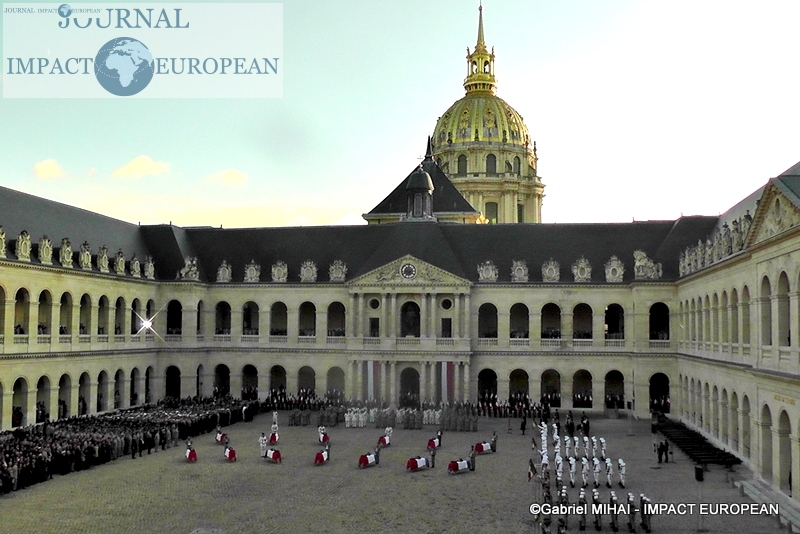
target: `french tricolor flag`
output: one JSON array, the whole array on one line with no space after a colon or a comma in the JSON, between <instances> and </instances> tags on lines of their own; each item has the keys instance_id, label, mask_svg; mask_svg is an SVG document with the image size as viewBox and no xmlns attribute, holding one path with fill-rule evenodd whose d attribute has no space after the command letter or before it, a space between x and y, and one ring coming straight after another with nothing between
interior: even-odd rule
<instances>
[{"instance_id":1,"label":"french tricolor flag","mask_svg":"<svg viewBox=\"0 0 800 534\"><path fill-rule=\"evenodd\" d=\"M448 402L452 403L454 400L455 374L455 364L452 362L441 362L441 394L442 402Z\"/></svg>"}]
</instances>

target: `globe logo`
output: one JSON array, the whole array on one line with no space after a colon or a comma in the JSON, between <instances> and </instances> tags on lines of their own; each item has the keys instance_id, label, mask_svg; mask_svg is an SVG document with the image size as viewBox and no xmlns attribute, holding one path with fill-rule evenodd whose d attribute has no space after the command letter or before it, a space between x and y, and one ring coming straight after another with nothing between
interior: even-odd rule
<instances>
[{"instance_id":1,"label":"globe logo","mask_svg":"<svg viewBox=\"0 0 800 534\"><path fill-rule=\"evenodd\" d=\"M120 37L111 40L101 47L95 58L94 65L96 79L105 90L117 96L132 96L142 91L152 81L154 60L152 54L146 46L138 40L127 37Z\"/></svg>"},{"instance_id":2,"label":"globe logo","mask_svg":"<svg viewBox=\"0 0 800 534\"><path fill-rule=\"evenodd\" d=\"M65 18L69 17L72 12L71 6L67 4L63 4L59 6L58 11L59 15Z\"/></svg>"}]
</instances>

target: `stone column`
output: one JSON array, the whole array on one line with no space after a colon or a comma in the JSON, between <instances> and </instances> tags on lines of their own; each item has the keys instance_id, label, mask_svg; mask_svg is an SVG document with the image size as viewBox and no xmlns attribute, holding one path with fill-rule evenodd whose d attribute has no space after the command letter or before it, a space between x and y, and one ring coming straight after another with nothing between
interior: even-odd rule
<instances>
[{"instance_id":1,"label":"stone column","mask_svg":"<svg viewBox=\"0 0 800 534\"><path fill-rule=\"evenodd\" d=\"M428 298L428 294L422 292L420 295L421 302L420 317L420 337L422 338L429 337L428 326L429 321Z\"/></svg>"},{"instance_id":2,"label":"stone column","mask_svg":"<svg viewBox=\"0 0 800 534\"><path fill-rule=\"evenodd\" d=\"M396 362L392 360L391 364L390 373L391 386L390 384L390 406L394 408L397 406L396 378Z\"/></svg>"},{"instance_id":3,"label":"stone column","mask_svg":"<svg viewBox=\"0 0 800 534\"><path fill-rule=\"evenodd\" d=\"M498 310L497 325L498 347L509 347L510 329L510 314L508 309L504 309L503 311Z\"/></svg>"},{"instance_id":4,"label":"stone column","mask_svg":"<svg viewBox=\"0 0 800 534\"><path fill-rule=\"evenodd\" d=\"M359 360L356 360L357 377L356 386L356 394L355 396L356 400L363 400L363 361Z\"/></svg>"},{"instance_id":5,"label":"stone column","mask_svg":"<svg viewBox=\"0 0 800 534\"><path fill-rule=\"evenodd\" d=\"M59 387L56 381L55 386L51 380L48 396L49 402L49 406L47 409L50 415L50 420L58 420L59 394Z\"/></svg>"},{"instance_id":6,"label":"stone column","mask_svg":"<svg viewBox=\"0 0 800 534\"><path fill-rule=\"evenodd\" d=\"M95 300L90 307L90 325L87 325L87 332L91 337L91 343L95 343L97 340L98 331L99 327L99 305ZM162 336L166 329L157 330Z\"/></svg>"},{"instance_id":7,"label":"stone column","mask_svg":"<svg viewBox=\"0 0 800 534\"><path fill-rule=\"evenodd\" d=\"M429 385L428 395L431 401L431 402L435 402L436 396L436 368L437 362L433 361L434 362L427 362L430 366L430 370Z\"/></svg>"},{"instance_id":8,"label":"stone column","mask_svg":"<svg viewBox=\"0 0 800 534\"><path fill-rule=\"evenodd\" d=\"M315 320L316 342L319 346L321 343L322 345L326 344L327 334L327 310L323 310L317 309L316 312Z\"/></svg>"},{"instance_id":9,"label":"stone column","mask_svg":"<svg viewBox=\"0 0 800 534\"><path fill-rule=\"evenodd\" d=\"M242 368L237 366L236 368L231 368L229 377L230 383L230 391L231 395L235 398L241 398L242 389L243 385L243 377ZM163 392L165 388L161 387L158 391Z\"/></svg>"},{"instance_id":10,"label":"stone column","mask_svg":"<svg viewBox=\"0 0 800 534\"><path fill-rule=\"evenodd\" d=\"M397 307L397 294L393 293L391 296L391 303L389 313L389 322L388 329L390 337L396 337L400 334L398 330Z\"/></svg>"},{"instance_id":11,"label":"stone column","mask_svg":"<svg viewBox=\"0 0 800 534\"><path fill-rule=\"evenodd\" d=\"M197 378L197 366L193 366L188 369L194 369L190 372L184 373L182 371L180 378L180 395L182 399L188 396L193 396L196 394ZM261 383L259 383L259 397L264 398L268 388L263 388ZM125 398L121 391L121 398Z\"/></svg>"},{"instance_id":12,"label":"stone column","mask_svg":"<svg viewBox=\"0 0 800 534\"><path fill-rule=\"evenodd\" d=\"M352 360L348 360L346 368L346 377L345 392L346 400L349 400L355 398L355 391L353 379L354 377L354 363Z\"/></svg>"},{"instance_id":13,"label":"stone column","mask_svg":"<svg viewBox=\"0 0 800 534\"><path fill-rule=\"evenodd\" d=\"M29 339L29 345L33 345L37 342L38 322L38 310L39 306L38 301L36 302L30 301L29 304L28 324L24 326ZM97 314L97 309L95 306L93 313Z\"/></svg>"},{"instance_id":14,"label":"stone column","mask_svg":"<svg viewBox=\"0 0 800 534\"><path fill-rule=\"evenodd\" d=\"M772 484L774 488L786 489L788 493L788 481L789 473L782 471L781 439L790 439L788 430L782 430L778 428L776 424L771 427L772 439ZM792 460L790 463L794 463Z\"/></svg>"},{"instance_id":15,"label":"stone column","mask_svg":"<svg viewBox=\"0 0 800 534\"><path fill-rule=\"evenodd\" d=\"M353 331L352 335L355 337L361 337L363 334L363 330L365 321L364 314L364 299L362 294L355 294L355 302L352 315L353 315Z\"/></svg>"},{"instance_id":16,"label":"stone column","mask_svg":"<svg viewBox=\"0 0 800 534\"><path fill-rule=\"evenodd\" d=\"M258 329L260 341L268 341L270 333L271 325L271 307L265 307L263 308L259 307L258 319Z\"/></svg>"},{"instance_id":17,"label":"stone column","mask_svg":"<svg viewBox=\"0 0 800 534\"><path fill-rule=\"evenodd\" d=\"M299 333L299 306L287 306L287 340L291 343L296 343ZM291 392L296 395L297 390Z\"/></svg>"},{"instance_id":18,"label":"stone column","mask_svg":"<svg viewBox=\"0 0 800 534\"><path fill-rule=\"evenodd\" d=\"M72 337L73 347L78 341L78 336L80 332L80 303L75 304L73 299L73 307L71 320L72 324L71 324L69 333Z\"/></svg>"},{"instance_id":19,"label":"stone column","mask_svg":"<svg viewBox=\"0 0 800 534\"><path fill-rule=\"evenodd\" d=\"M534 347L539 347L541 342L541 310L531 312L529 306L529 330L530 346L533 350ZM535 402L539 402L538 397Z\"/></svg>"},{"instance_id":20,"label":"stone column","mask_svg":"<svg viewBox=\"0 0 800 534\"><path fill-rule=\"evenodd\" d=\"M391 314L389 308L389 295L384 293L385 294L381 294L381 326L379 334L380 337L391 337L392 333L391 322Z\"/></svg>"},{"instance_id":21,"label":"stone column","mask_svg":"<svg viewBox=\"0 0 800 534\"><path fill-rule=\"evenodd\" d=\"M26 406L22 406L25 416L23 420L23 426L31 425L36 423L36 406L38 390L35 384L32 388L29 384Z\"/></svg>"},{"instance_id":22,"label":"stone column","mask_svg":"<svg viewBox=\"0 0 800 534\"><path fill-rule=\"evenodd\" d=\"M780 300L779 295L773 293L770 297L771 317L771 345L773 348L773 356L777 361L779 354L779 348L781 344L781 340L779 339L780 333Z\"/></svg>"},{"instance_id":23,"label":"stone column","mask_svg":"<svg viewBox=\"0 0 800 534\"><path fill-rule=\"evenodd\" d=\"M352 293L349 297L349 304L345 312L345 336L350 337L357 336L355 325L356 311L356 297Z\"/></svg>"},{"instance_id":24,"label":"stone column","mask_svg":"<svg viewBox=\"0 0 800 534\"><path fill-rule=\"evenodd\" d=\"M799 333L795 327L793 333L793 325L798 325L800 320L799 318L800 292L791 292L789 295L789 319L788 326L789 344L794 353L800 347L800 343L798 339L800 332Z\"/></svg>"},{"instance_id":25,"label":"stone column","mask_svg":"<svg viewBox=\"0 0 800 534\"><path fill-rule=\"evenodd\" d=\"M13 344L13 340L15 321L15 299L5 301L4 315L5 323L3 327L4 337L4 343L7 347ZM10 428L10 423L9 421L8 428Z\"/></svg>"},{"instance_id":26,"label":"stone column","mask_svg":"<svg viewBox=\"0 0 800 534\"><path fill-rule=\"evenodd\" d=\"M463 385L462 401L467 402L470 400L471 379L470 378L470 365L468 361L463 363L463 380L462 387Z\"/></svg>"},{"instance_id":27,"label":"stone column","mask_svg":"<svg viewBox=\"0 0 800 534\"><path fill-rule=\"evenodd\" d=\"M729 434L730 432L728 410L728 401L724 398L720 397L718 404L719 422L717 423L719 428L719 440L726 445L728 445L730 441Z\"/></svg>"},{"instance_id":28,"label":"stone column","mask_svg":"<svg viewBox=\"0 0 800 534\"><path fill-rule=\"evenodd\" d=\"M389 362L385 361L378 361L380 368L380 379L379 392L377 396L379 401L385 400L389 400L388 374L387 369Z\"/></svg>"},{"instance_id":29,"label":"stone column","mask_svg":"<svg viewBox=\"0 0 800 534\"><path fill-rule=\"evenodd\" d=\"M85 399L87 406L87 414L92 415L97 413L97 398L98 384L94 377L90 377L88 383L87 391L87 395Z\"/></svg>"},{"instance_id":30,"label":"stone column","mask_svg":"<svg viewBox=\"0 0 800 534\"><path fill-rule=\"evenodd\" d=\"M424 360L419 362L420 368L420 397L421 402L425 402L427 399L427 395L428 391L427 386L427 364Z\"/></svg>"},{"instance_id":31,"label":"stone column","mask_svg":"<svg viewBox=\"0 0 800 534\"><path fill-rule=\"evenodd\" d=\"M473 318L473 313L471 309L470 298L470 294L466 293L464 296L464 306L462 315L463 319L463 336L472 339L476 338L477 324L477 309Z\"/></svg>"},{"instance_id":32,"label":"stone column","mask_svg":"<svg viewBox=\"0 0 800 534\"><path fill-rule=\"evenodd\" d=\"M498 376L497 385L498 389L497 393L498 397L498 401L508 401L510 392L509 391L509 381L508 377L502 378Z\"/></svg>"},{"instance_id":33,"label":"stone column","mask_svg":"<svg viewBox=\"0 0 800 534\"><path fill-rule=\"evenodd\" d=\"M791 449L793 452L791 462L791 468L793 487L797 484L793 481L797 481L800 476L800 454L797 453L800 451L800 438L794 435L790 437L790 443ZM792 498L795 503L800 503L800 492L795 489L792 493Z\"/></svg>"},{"instance_id":34,"label":"stone column","mask_svg":"<svg viewBox=\"0 0 800 534\"><path fill-rule=\"evenodd\" d=\"M12 428L13 398L13 389L8 389L10 390L5 392L2 395L2 412L0 415L0 430L4 431ZM13 388L13 384L9 387ZM13 329L12 334L13 336Z\"/></svg>"},{"instance_id":35,"label":"stone column","mask_svg":"<svg viewBox=\"0 0 800 534\"><path fill-rule=\"evenodd\" d=\"M603 309L599 312L593 310L592 323L592 327L593 347L604 347L605 335L605 313Z\"/></svg>"},{"instance_id":36,"label":"stone column","mask_svg":"<svg viewBox=\"0 0 800 534\"><path fill-rule=\"evenodd\" d=\"M461 294L455 292L453 300L454 304L453 333L453 337L457 339L462 336L461 317Z\"/></svg>"},{"instance_id":37,"label":"stone column","mask_svg":"<svg viewBox=\"0 0 800 534\"><path fill-rule=\"evenodd\" d=\"M194 342L197 328L197 302L192 302L190 303L182 303L181 316L181 338L182 342L189 341ZM113 327L111 332L113 335Z\"/></svg>"},{"instance_id":38,"label":"stone column","mask_svg":"<svg viewBox=\"0 0 800 534\"><path fill-rule=\"evenodd\" d=\"M430 299L429 315L430 317L428 335L430 337L439 337L438 305L437 300L437 294L433 293L429 295Z\"/></svg>"}]
</instances>

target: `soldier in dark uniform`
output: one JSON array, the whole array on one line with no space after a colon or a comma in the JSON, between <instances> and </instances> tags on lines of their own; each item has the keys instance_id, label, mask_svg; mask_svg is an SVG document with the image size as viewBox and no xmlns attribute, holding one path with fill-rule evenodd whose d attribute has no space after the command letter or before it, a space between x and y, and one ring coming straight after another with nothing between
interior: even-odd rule
<instances>
[{"instance_id":1,"label":"soldier in dark uniform","mask_svg":"<svg viewBox=\"0 0 800 534\"><path fill-rule=\"evenodd\" d=\"M585 494L585 492L582 488L579 495L578 503L580 507L579 524L579 531L585 531L586 527L586 510L588 506Z\"/></svg>"},{"instance_id":2,"label":"soldier in dark uniform","mask_svg":"<svg viewBox=\"0 0 800 534\"><path fill-rule=\"evenodd\" d=\"M492 452L497 452L497 436L495 431L493 431L493 434L491 440L490 445Z\"/></svg>"},{"instance_id":3,"label":"soldier in dark uniform","mask_svg":"<svg viewBox=\"0 0 800 534\"><path fill-rule=\"evenodd\" d=\"M469 454L470 464L470 471L475 471L475 460L476 456L475 452L474 445L473 445Z\"/></svg>"},{"instance_id":4,"label":"soldier in dark uniform","mask_svg":"<svg viewBox=\"0 0 800 534\"><path fill-rule=\"evenodd\" d=\"M431 468L434 468L435 466L436 448L433 448L429 449L430 456L430 460Z\"/></svg>"}]
</instances>

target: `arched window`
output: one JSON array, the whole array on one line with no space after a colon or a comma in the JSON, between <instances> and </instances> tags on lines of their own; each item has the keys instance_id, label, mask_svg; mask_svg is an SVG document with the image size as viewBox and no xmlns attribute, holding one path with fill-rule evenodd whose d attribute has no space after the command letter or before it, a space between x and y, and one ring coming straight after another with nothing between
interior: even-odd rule
<instances>
[{"instance_id":1,"label":"arched window","mask_svg":"<svg viewBox=\"0 0 800 534\"><path fill-rule=\"evenodd\" d=\"M486 171L487 175L497 175L497 162L495 154L489 154L486 158Z\"/></svg>"},{"instance_id":2,"label":"arched window","mask_svg":"<svg viewBox=\"0 0 800 534\"><path fill-rule=\"evenodd\" d=\"M521 170L521 161L519 157L518 156L514 158L513 163L513 172L516 174L520 174Z\"/></svg>"},{"instance_id":3,"label":"arched window","mask_svg":"<svg viewBox=\"0 0 800 534\"><path fill-rule=\"evenodd\" d=\"M467 173L467 157L463 154L458 156L457 165L457 176L465 176Z\"/></svg>"}]
</instances>

